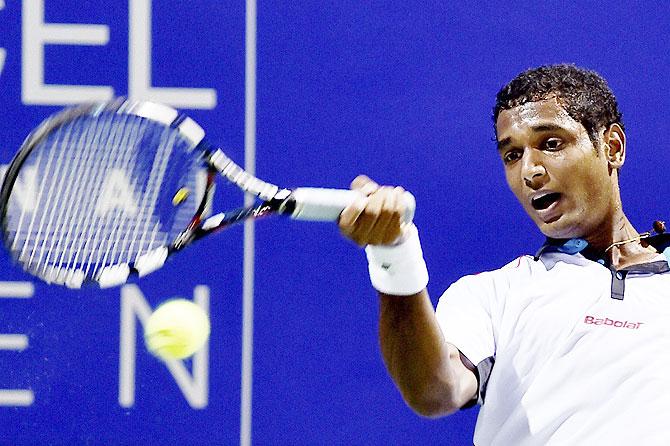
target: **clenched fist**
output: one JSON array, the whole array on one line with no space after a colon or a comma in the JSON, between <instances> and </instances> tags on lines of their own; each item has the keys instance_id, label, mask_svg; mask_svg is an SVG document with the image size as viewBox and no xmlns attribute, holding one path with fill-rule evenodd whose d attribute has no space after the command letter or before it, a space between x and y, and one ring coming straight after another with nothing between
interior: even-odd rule
<instances>
[{"instance_id":1,"label":"clenched fist","mask_svg":"<svg viewBox=\"0 0 670 446\"><path fill-rule=\"evenodd\" d=\"M339 219L339 227L343 235L361 246L370 245L392 245L403 236L405 208L405 202L403 198L405 191L402 187L381 186L366 176L360 175L351 182L351 189L361 191L361 196L343 211Z\"/></svg>"}]
</instances>

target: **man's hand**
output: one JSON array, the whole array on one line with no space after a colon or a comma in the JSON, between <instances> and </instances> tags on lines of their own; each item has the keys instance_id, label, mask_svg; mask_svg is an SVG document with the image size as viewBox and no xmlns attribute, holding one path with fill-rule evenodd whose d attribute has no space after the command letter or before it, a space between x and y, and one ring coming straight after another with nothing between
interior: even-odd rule
<instances>
[{"instance_id":1,"label":"man's hand","mask_svg":"<svg viewBox=\"0 0 670 446\"><path fill-rule=\"evenodd\" d=\"M351 182L351 189L360 191L362 196L343 211L339 219L339 226L342 234L360 246L373 245L391 245L403 236L403 217L405 213L405 206L403 200L404 189L400 187L380 186L365 175L360 175Z\"/></svg>"},{"instance_id":2,"label":"man's hand","mask_svg":"<svg viewBox=\"0 0 670 446\"><path fill-rule=\"evenodd\" d=\"M359 245L396 245L389 248L367 247L367 251L372 283L380 294L380 318L379 327L381 351L388 370L406 401L416 412L429 417L442 416L456 411L477 395L477 380L474 372L465 365L457 348L445 342L426 289L427 273L416 230L408 230L405 238L404 229L414 227L403 223L405 212L404 188L381 186L362 174L353 180L351 188L360 192L360 197L343 211L339 220L339 226L342 233ZM390 260L385 267L380 268L375 262L385 256ZM389 271L395 272L389 277Z\"/></svg>"}]
</instances>

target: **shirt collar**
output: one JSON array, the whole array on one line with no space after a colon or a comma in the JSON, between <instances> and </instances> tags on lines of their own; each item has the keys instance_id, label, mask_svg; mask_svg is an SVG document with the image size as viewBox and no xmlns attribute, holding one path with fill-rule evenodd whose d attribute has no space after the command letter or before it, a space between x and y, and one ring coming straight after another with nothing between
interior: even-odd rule
<instances>
[{"instance_id":1,"label":"shirt collar","mask_svg":"<svg viewBox=\"0 0 670 446\"><path fill-rule=\"evenodd\" d=\"M588 246L588 242L585 240L580 238L564 239L560 239L546 238L544 243L536 253L534 257L534 261L538 261L543 254L551 252L560 252L566 254L573 255L584 251Z\"/></svg>"},{"instance_id":2,"label":"shirt collar","mask_svg":"<svg viewBox=\"0 0 670 446\"><path fill-rule=\"evenodd\" d=\"M586 240L580 238L564 239L554 239L548 237L536 253L533 260L537 261L540 260L541 256L547 253L556 252L570 255L581 254L588 259L605 265L605 261L600 254L591 248ZM644 239L643 240L665 256L667 264L664 269L670 267L670 233L662 233Z\"/></svg>"}]
</instances>

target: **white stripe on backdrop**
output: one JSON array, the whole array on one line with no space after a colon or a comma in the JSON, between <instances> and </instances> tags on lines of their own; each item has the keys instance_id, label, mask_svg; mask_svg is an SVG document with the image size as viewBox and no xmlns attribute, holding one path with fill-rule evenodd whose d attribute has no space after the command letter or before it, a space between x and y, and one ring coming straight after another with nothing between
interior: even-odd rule
<instances>
[{"instance_id":1,"label":"white stripe on backdrop","mask_svg":"<svg viewBox=\"0 0 670 446\"><path fill-rule=\"evenodd\" d=\"M243 292L242 350L241 371L240 446L251 446L252 416L253 354L254 286L254 220L246 220L244 228ZM245 133L244 138L245 160L245 170L255 176L256 96L256 0L246 0L245 37ZM245 205L251 205L256 197L248 194L245 198Z\"/></svg>"}]
</instances>

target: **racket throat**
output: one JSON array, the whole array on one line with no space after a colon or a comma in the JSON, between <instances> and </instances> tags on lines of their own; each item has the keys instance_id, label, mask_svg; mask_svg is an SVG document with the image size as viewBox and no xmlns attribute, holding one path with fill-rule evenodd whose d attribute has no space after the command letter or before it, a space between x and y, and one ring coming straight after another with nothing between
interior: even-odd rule
<instances>
[{"instance_id":1,"label":"racket throat","mask_svg":"<svg viewBox=\"0 0 670 446\"><path fill-rule=\"evenodd\" d=\"M296 201L291 190L287 189L280 189L275 195L272 199L267 202L271 209L275 211L280 214L287 215L293 215L296 209Z\"/></svg>"}]
</instances>

